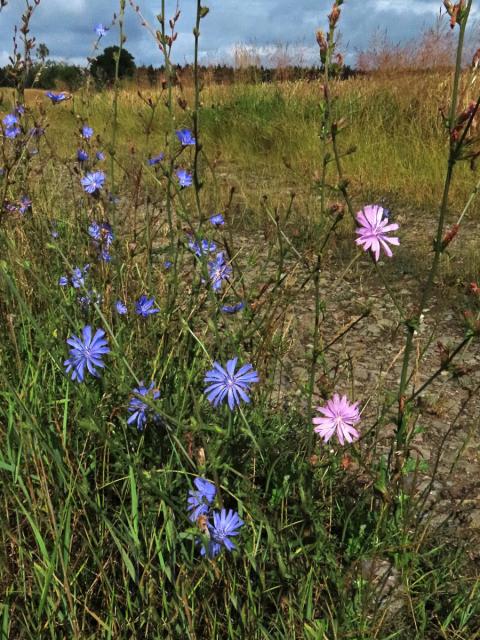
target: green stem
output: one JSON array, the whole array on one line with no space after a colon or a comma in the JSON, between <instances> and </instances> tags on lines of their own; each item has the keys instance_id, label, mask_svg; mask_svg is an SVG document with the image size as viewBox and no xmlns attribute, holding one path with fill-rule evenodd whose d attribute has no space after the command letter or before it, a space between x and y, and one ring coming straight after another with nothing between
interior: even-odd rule
<instances>
[{"instance_id":1,"label":"green stem","mask_svg":"<svg viewBox=\"0 0 480 640\"><path fill-rule=\"evenodd\" d=\"M119 75L120 61L124 40L124 24L125 6L126 0L120 0L119 27L119 47L115 64L114 94L113 105L112 136L110 155L111 185L111 192L113 196L115 193L115 161L118 127L118 106L119 84ZM115 211L115 207L113 206L111 211Z\"/></svg>"},{"instance_id":2,"label":"green stem","mask_svg":"<svg viewBox=\"0 0 480 640\"><path fill-rule=\"evenodd\" d=\"M201 0L197 0L196 21L194 31L194 63L193 67L194 85L193 131L195 140L195 147L193 169L193 181L195 193L195 199L200 226L203 221L200 199L201 182L199 175L199 159L201 148L199 139L200 121L200 91L201 93L200 83L198 61L199 50L200 22L202 18L202 11Z\"/></svg>"},{"instance_id":3,"label":"green stem","mask_svg":"<svg viewBox=\"0 0 480 640\"><path fill-rule=\"evenodd\" d=\"M442 241L446 216L448 208L449 195L454 169L459 149L451 142L446 176L437 227L432 265L425 284L421 298L417 317L414 322L407 324L407 337L401 373L398 397L399 406L397 422L398 426L397 437L397 445L403 440L404 430L401 426L403 422L403 414L405 407L404 398L408 381L408 374L412 350L415 327L430 297L433 285L438 269L442 252L443 252ZM461 22L456 57L456 62L449 119L449 128L453 126L458 103L458 97L462 68L462 57L466 25L473 0L469 0L464 17Z\"/></svg>"}]
</instances>

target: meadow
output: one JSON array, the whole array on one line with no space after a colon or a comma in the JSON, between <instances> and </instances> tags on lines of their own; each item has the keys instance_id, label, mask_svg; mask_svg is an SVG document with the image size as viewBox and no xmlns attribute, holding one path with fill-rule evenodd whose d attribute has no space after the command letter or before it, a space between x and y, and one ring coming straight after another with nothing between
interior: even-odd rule
<instances>
[{"instance_id":1,"label":"meadow","mask_svg":"<svg viewBox=\"0 0 480 640\"><path fill-rule=\"evenodd\" d=\"M463 42L472 0L450 9L458 54L456 66L421 72L374 73L341 81L330 78L337 25L349 4L335 0L318 42L324 80L230 85L176 83L168 70L178 16L160 20L155 36L166 61L165 86L140 90L116 78L113 88L99 91L89 82L73 94L24 89L21 60L16 67L17 88L1 90L0 212L0 639L131 638L365 640L473 640L480 637L479 530L480 302L476 159L477 155L478 63L461 64ZM200 22L209 18L198 2L196 46Z\"/></svg>"}]
</instances>

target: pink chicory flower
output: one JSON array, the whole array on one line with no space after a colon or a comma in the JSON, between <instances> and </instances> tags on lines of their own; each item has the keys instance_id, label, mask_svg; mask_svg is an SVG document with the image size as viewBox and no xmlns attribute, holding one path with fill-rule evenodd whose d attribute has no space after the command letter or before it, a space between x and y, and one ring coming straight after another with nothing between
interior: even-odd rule
<instances>
[{"instance_id":1,"label":"pink chicory flower","mask_svg":"<svg viewBox=\"0 0 480 640\"><path fill-rule=\"evenodd\" d=\"M358 402L350 403L345 395L341 397L336 392L332 398L328 401L324 407L316 407L322 416L315 417L312 421L315 426L314 431L327 443L335 433L341 445L345 445L345 441L351 443L359 438L359 433L354 427L360 420L360 415L358 407Z\"/></svg>"},{"instance_id":2,"label":"pink chicory flower","mask_svg":"<svg viewBox=\"0 0 480 640\"><path fill-rule=\"evenodd\" d=\"M399 246L400 242L398 237L391 237L386 234L392 231L396 231L400 226L396 223L390 223L387 211L378 205L368 205L356 214L356 218L361 227L356 228L356 233L359 237L356 240L356 244L362 246L365 251L371 250L377 262L380 257L380 252L382 248L388 257L392 257L392 252L388 244Z\"/></svg>"}]
</instances>

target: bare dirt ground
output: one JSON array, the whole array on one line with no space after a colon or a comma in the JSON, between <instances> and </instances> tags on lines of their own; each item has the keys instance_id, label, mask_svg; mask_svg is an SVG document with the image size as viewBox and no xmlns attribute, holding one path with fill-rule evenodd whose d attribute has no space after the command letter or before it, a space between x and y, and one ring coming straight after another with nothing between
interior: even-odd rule
<instances>
[{"instance_id":1,"label":"bare dirt ground","mask_svg":"<svg viewBox=\"0 0 480 640\"><path fill-rule=\"evenodd\" d=\"M399 304L399 312L367 256L361 256L351 264L351 257L339 257L342 239L322 264L320 278L322 309L320 328L323 346L330 345L326 350L328 376L323 375L321 366L317 372L315 396L320 404L334 390L360 401L363 408L362 421L366 429L376 421L385 402L393 400L398 389L406 332L400 318L400 311L408 318L413 314L431 259L431 238L434 232L434 219L423 215L405 225L406 216L400 217L402 246L393 260L385 259L379 266ZM415 401L414 426L420 431L414 436L412 455L420 461L417 469L406 481L415 495L423 493L432 528L446 522L459 538L480 539L480 350L478 340L474 338L457 357L447 371L443 371ZM276 329L281 335L283 352L287 354L280 374L283 402L299 399L307 382L315 315L315 297L313 281L301 288L307 272L294 252L284 266L286 293L278 295L281 323ZM464 338L466 329L463 313L466 307L465 284L460 273L449 277L456 284L446 287L445 278L437 279L416 339L411 364L414 370L410 387L411 392L419 388L441 366L442 355L454 349ZM449 259L455 260L455 252L465 251L465 242L469 242L468 255L480 249L475 223L471 223L460 233ZM395 402L380 429L374 455L380 455L388 449L394 432ZM264 274L273 273L278 265L265 247L257 255L257 270ZM250 238L242 241L239 259L243 262L257 244ZM258 243L273 243L275 238L258 238ZM472 551L472 558L480 563L480 552ZM312 252L308 262L314 263ZM370 314L362 317L368 307Z\"/></svg>"}]
</instances>

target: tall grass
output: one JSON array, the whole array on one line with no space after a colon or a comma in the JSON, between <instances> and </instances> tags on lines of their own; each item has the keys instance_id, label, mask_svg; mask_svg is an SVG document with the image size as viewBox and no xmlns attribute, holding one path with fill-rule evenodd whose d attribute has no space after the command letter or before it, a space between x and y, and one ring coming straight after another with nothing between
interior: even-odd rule
<instances>
[{"instance_id":1,"label":"tall grass","mask_svg":"<svg viewBox=\"0 0 480 640\"><path fill-rule=\"evenodd\" d=\"M335 89L339 96L336 107L345 119L345 140L357 150L346 160L355 196L361 201L386 196L401 207L414 207L428 211L434 208L440 196L444 177L442 162L446 151L445 132L437 106L446 104L450 86L444 74L434 72L426 74L408 74L395 77L356 78L340 82ZM204 90L202 115L204 144L210 157L216 160L219 171L219 183L225 195L232 184L240 186L249 206L258 211L258 192L269 195L290 188L311 204L314 180L318 167L314 158L318 145L318 128L322 115L322 104L318 101L319 84L300 81L292 83L224 86L208 85ZM139 155L162 145L166 114L159 110L148 143L149 149L145 149L144 124L149 109L134 90L123 90L118 96L119 156L126 163L132 151ZM75 95L75 108L86 114L99 131L106 131L111 102L108 93ZM75 121L67 107L57 109L55 120L50 123L49 134L62 154L72 154L65 134ZM461 167L454 186L453 200L461 202L468 196L472 177L467 167ZM27 92L27 100L32 106L40 103L40 92ZM177 108L177 122L187 121L189 117ZM191 92L187 87L181 95L190 101ZM145 96L157 100L156 92L145 92Z\"/></svg>"}]
</instances>

